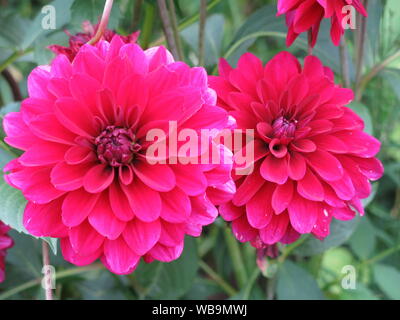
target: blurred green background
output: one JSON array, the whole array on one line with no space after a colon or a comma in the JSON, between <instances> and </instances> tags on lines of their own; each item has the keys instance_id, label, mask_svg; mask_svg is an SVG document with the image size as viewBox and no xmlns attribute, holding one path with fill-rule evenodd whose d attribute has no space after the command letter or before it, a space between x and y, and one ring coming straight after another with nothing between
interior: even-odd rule
<instances>
[{"instance_id":1,"label":"blurred green background","mask_svg":"<svg viewBox=\"0 0 400 320\"><path fill-rule=\"evenodd\" d=\"M361 61L356 39L360 31L347 31L345 57L348 63L351 86L358 88L359 100L350 106L364 119L367 131L383 141L379 157L384 163L386 175L378 182L373 184L373 195L365 201L367 216L344 222L333 222L330 235L324 242L304 236L295 244L281 248L281 255L278 259L262 261L268 266L263 274L257 266L255 248L235 241L227 224L220 219L207 228L200 239L187 238L184 253L180 259L170 264L154 263L148 265L143 263L131 276L115 276L99 265L80 268L63 261L56 242L49 240L56 254L51 254L51 262L57 269L57 282L56 297L60 299L328 299L400 299L400 44L400 8L398 0L369 0L364 54ZM51 44L67 45L68 37L63 30L73 33L81 31L81 23L86 20L96 23L105 2L101 0L79 0L33 1L0 0L0 116L19 109L21 102L15 101L27 96L26 77L35 66L48 63L54 55L45 48ZM301 59L307 54L306 36L301 36L290 49L285 47L286 26L282 17L276 18L276 1L258 0L209 0L205 33L205 65L209 73L216 73L216 65L219 57L225 57L233 66L241 54L249 50L266 62L279 51L288 50ZM7 280L0 285L0 299L42 299L40 240L12 230L15 246L7 255ZM109 27L124 35L141 29L139 41L143 47L165 44L156 0L115 0ZM174 0L185 63L198 65L199 0ZM344 84L339 49L331 44L329 34L329 23L324 21L314 53L335 72L336 82ZM21 218L24 201L18 192L9 189L0 181L0 219L13 217L13 227L22 231ZM56 30L41 29L42 7L51 3L56 9ZM341 284L348 264L353 266L356 273L356 289L344 289ZM1 167L16 155L2 142L0 146L0 163ZM362 79L367 79L363 88L357 85L357 68Z\"/></svg>"}]
</instances>

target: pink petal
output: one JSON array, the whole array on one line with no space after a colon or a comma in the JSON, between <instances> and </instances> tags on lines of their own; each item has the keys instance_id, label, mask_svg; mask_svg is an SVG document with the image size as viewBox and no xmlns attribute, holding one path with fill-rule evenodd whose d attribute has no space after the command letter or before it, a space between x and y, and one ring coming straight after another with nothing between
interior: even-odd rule
<instances>
[{"instance_id":1,"label":"pink petal","mask_svg":"<svg viewBox=\"0 0 400 320\"><path fill-rule=\"evenodd\" d=\"M176 188L171 191L161 194L162 202L161 217L165 220L172 223L180 223L186 221L190 214L191 210L191 205L189 197L179 188Z\"/></svg>"},{"instance_id":2,"label":"pink petal","mask_svg":"<svg viewBox=\"0 0 400 320\"><path fill-rule=\"evenodd\" d=\"M139 261L140 256L133 252L122 237L117 238L119 239L111 240L106 240L104 244L104 253L106 265L113 273L120 274L128 274L132 272L136 267Z\"/></svg>"},{"instance_id":3,"label":"pink petal","mask_svg":"<svg viewBox=\"0 0 400 320\"><path fill-rule=\"evenodd\" d=\"M176 182L174 173L168 164L158 164L152 165L145 161L141 161L134 164L133 169L137 177L144 183L149 187L156 191L165 192L170 191L176 186Z\"/></svg>"},{"instance_id":4,"label":"pink petal","mask_svg":"<svg viewBox=\"0 0 400 320\"><path fill-rule=\"evenodd\" d=\"M74 227L79 225L85 220L96 204L100 194L95 194L87 193L84 189L80 189L75 191L68 193L65 198L62 205L62 220L65 225L69 227Z\"/></svg>"},{"instance_id":5,"label":"pink petal","mask_svg":"<svg viewBox=\"0 0 400 320\"><path fill-rule=\"evenodd\" d=\"M140 180L136 179L133 183L128 186L121 186L127 197L131 207L134 213L137 218L144 222L151 222L155 220L160 216L161 208L161 198L159 193L151 189L141 182Z\"/></svg>"},{"instance_id":6,"label":"pink petal","mask_svg":"<svg viewBox=\"0 0 400 320\"><path fill-rule=\"evenodd\" d=\"M99 164L92 167L85 175L83 181L83 185L86 191L93 193L98 193L104 190L109 187L112 182L114 178L114 169L105 164Z\"/></svg>"},{"instance_id":7,"label":"pink petal","mask_svg":"<svg viewBox=\"0 0 400 320\"><path fill-rule=\"evenodd\" d=\"M288 163L287 158L282 158L280 159L270 155L264 159L260 168L260 172L263 178L269 181L274 182L279 184L283 184L287 181L288 177Z\"/></svg>"},{"instance_id":8,"label":"pink petal","mask_svg":"<svg viewBox=\"0 0 400 320\"><path fill-rule=\"evenodd\" d=\"M143 255L147 253L158 241L161 233L161 225L158 219L152 222L143 222L139 219L135 219L127 224L123 234L123 236L126 242L129 246L135 253L139 255Z\"/></svg>"},{"instance_id":9,"label":"pink petal","mask_svg":"<svg viewBox=\"0 0 400 320\"><path fill-rule=\"evenodd\" d=\"M285 184L281 185L277 185L273 193L272 198L272 206L276 214L279 214L283 212L288 206L292 199L293 191L293 183L290 179Z\"/></svg>"},{"instance_id":10,"label":"pink petal","mask_svg":"<svg viewBox=\"0 0 400 320\"><path fill-rule=\"evenodd\" d=\"M260 230L260 236L263 242L267 244L273 244L281 240L285 233L289 225L289 219L287 214L282 214L278 215L274 215L271 221L268 226Z\"/></svg>"}]
</instances>

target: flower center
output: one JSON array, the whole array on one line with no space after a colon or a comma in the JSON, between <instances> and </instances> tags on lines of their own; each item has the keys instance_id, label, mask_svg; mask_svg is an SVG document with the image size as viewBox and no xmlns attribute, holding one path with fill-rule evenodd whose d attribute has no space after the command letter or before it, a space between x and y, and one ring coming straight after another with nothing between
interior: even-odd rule
<instances>
[{"instance_id":1,"label":"flower center","mask_svg":"<svg viewBox=\"0 0 400 320\"><path fill-rule=\"evenodd\" d=\"M95 140L95 144L97 147L97 151L98 159L103 163L108 164L114 167L118 167L130 163L133 159L135 153L141 149L140 145L135 142L135 136L130 129L123 128L114 126L108 126Z\"/></svg>"},{"instance_id":2,"label":"flower center","mask_svg":"<svg viewBox=\"0 0 400 320\"><path fill-rule=\"evenodd\" d=\"M281 116L274 121L272 125L273 133L274 137L279 138L293 138L295 134L297 121L296 120L292 121L288 120L282 116Z\"/></svg>"}]
</instances>

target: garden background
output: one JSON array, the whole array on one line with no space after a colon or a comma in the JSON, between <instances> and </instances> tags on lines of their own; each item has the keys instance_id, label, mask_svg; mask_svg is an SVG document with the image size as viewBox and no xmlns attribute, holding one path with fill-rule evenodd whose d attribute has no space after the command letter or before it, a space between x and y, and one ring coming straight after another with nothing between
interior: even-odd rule
<instances>
[{"instance_id":1,"label":"garden background","mask_svg":"<svg viewBox=\"0 0 400 320\"><path fill-rule=\"evenodd\" d=\"M304 299L400 299L400 42L400 6L398 0L368 0L368 17L365 29L358 18L356 30L346 32L345 45L339 48L332 44L329 35L329 23L324 20L314 53L335 72L336 81L354 88L357 100L350 105L365 121L366 130L383 142L379 156L385 167L385 176L378 182L374 183L372 196L365 201L366 216L349 221L333 221L330 236L322 242L306 235L292 245L281 247L281 255L276 259L262 260L263 272L258 268L255 249L249 245L236 242L226 222L219 218L214 224L208 227L199 239L187 237L184 251L180 259L168 264L157 262L146 264L142 263L132 275L116 276L99 264L83 267L76 267L64 261L54 240L47 239L53 249L50 259L57 272L55 295L57 299ZM276 17L276 1L258 0L207 0L207 17L205 27L204 56L198 54L199 10L200 0L172 0L167 2L177 22L181 58L190 65L204 65L211 74L216 74L219 57L225 57L233 66L244 51L252 52L266 62L281 50L288 50L301 59L307 55L307 39L303 34L289 50L285 45L286 29L284 17ZM51 44L68 45L68 37L63 30L73 34L80 31L82 22L89 19L95 25L103 9L104 0L79 0L33 1L0 0L0 117L11 111L19 111L21 98L27 97L26 77L36 65L49 63L54 54L45 48ZM0 299L43 299L44 292L40 285L42 274L41 240L25 234L21 223L25 201L19 191L9 187L1 179L0 186L0 219L9 223L18 230L10 233L15 242L7 257L7 280L0 284ZM140 29L139 43L143 47L166 44L156 0L115 0L108 27L126 35ZM43 30L41 22L44 16L41 10L48 3L56 8L56 30ZM1 127L0 167L16 156L16 151L3 143L4 133ZM342 267L351 265L356 272L356 289L343 289L342 280L350 270ZM364 40L364 50L360 50L359 42Z\"/></svg>"}]
</instances>

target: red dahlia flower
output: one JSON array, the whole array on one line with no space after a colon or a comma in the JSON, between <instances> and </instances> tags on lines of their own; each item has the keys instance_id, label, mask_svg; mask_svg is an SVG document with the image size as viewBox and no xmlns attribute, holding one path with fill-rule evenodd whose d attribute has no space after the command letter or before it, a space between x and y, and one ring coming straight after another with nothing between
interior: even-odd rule
<instances>
[{"instance_id":1,"label":"red dahlia flower","mask_svg":"<svg viewBox=\"0 0 400 320\"><path fill-rule=\"evenodd\" d=\"M285 51L275 56L264 68L260 59L246 52L239 60L237 69L232 69L225 60L221 60L219 68L220 76L210 78L210 84L217 92L219 105L227 109L236 120L239 129L254 129L254 171L249 175L236 177L237 192L231 202L221 206L220 213L225 220L232 221L233 232L240 242L250 241L254 247L262 247L278 242L289 243L295 241L300 234L311 233L321 240L328 235L331 219L348 220L355 216L355 211L365 214L360 199L367 198L371 192L370 180L376 180L382 176L383 170L381 162L374 157L380 149L380 142L363 131L364 125L363 120L349 108L345 106L353 99L352 90L342 88L334 83L334 75L330 69L323 66L319 59L313 56L306 57L303 69L294 56ZM245 154L247 146L235 154L235 163L238 154Z\"/></svg>"},{"instance_id":2,"label":"red dahlia flower","mask_svg":"<svg viewBox=\"0 0 400 320\"><path fill-rule=\"evenodd\" d=\"M88 21L84 21L82 24L83 31L73 35L66 31L65 32L69 37L69 46L67 47L62 46L58 45L50 45L48 48L57 55L60 54L65 54L71 62L72 62L81 47L86 43L93 38L96 33L99 26L99 22L94 26ZM121 40L126 43L136 43L140 33L141 32L137 31L127 36L119 36ZM110 42L116 34L113 30L106 29L102 35L102 39Z\"/></svg>"},{"instance_id":3,"label":"red dahlia flower","mask_svg":"<svg viewBox=\"0 0 400 320\"><path fill-rule=\"evenodd\" d=\"M13 240L7 234L10 229L10 227L9 227L2 222L0 220L0 282L3 282L5 278L5 257L8 249L12 247L13 245Z\"/></svg>"},{"instance_id":4,"label":"red dahlia flower","mask_svg":"<svg viewBox=\"0 0 400 320\"><path fill-rule=\"evenodd\" d=\"M331 36L332 42L336 45L340 45L340 40L344 33L342 22L344 20L348 23L346 19L348 12L342 11L344 6L351 5L360 13L365 16L367 16L367 12L360 0L278 0L278 15L286 14L286 23L289 29L287 36L287 46L290 46L300 34L307 31L311 31L311 44L313 48L317 40L320 24L323 18L331 18Z\"/></svg>"},{"instance_id":5,"label":"red dahlia flower","mask_svg":"<svg viewBox=\"0 0 400 320\"><path fill-rule=\"evenodd\" d=\"M9 184L21 190L28 201L24 214L24 227L34 235L60 238L64 258L77 265L86 265L99 258L113 273L126 274L134 270L142 256L148 262L154 259L167 262L177 259L183 250L185 234L199 236L203 226L212 223L218 214L215 205L230 199L235 187L230 177L231 165L172 164L149 164L147 149L155 143L147 142L146 135L152 128L165 128L170 121L176 121L177 126L197 130L204 128L223 129L228 121L227 111L216 107L216 93L208 87L206 71L202 68L192 68L181 62L174 62L170 53L163 46L143 51L137 44L125 44L119 36L114 36L111 42L101 41L95 46L83 45L71 64L65 55L58 55L49 66L41 66L33 70L28 79L29 98L23 101L20 112L9 113L5 118L4 126L9 144L24 151L22 156L10 162L4 169L10 173L5 177Z\"/></svg>"}]
</instances>

